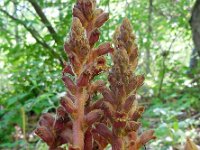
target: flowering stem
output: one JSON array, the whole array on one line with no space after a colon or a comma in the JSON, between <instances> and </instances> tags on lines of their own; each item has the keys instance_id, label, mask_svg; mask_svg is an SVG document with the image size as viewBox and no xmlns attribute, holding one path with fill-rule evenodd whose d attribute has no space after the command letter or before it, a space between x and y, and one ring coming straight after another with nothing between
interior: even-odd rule
<instances>
[{"instance_id":1,"label":"flowering stem","mask_svg":"<svg viewBox=\"0 0 200 150\"><path fill-rule=\"evenodd\" d=\"M75 116L75 120L73 122L73 146L75 147L79 147L81 150L84 149L84 134L83 127L84 119L83 121L84 117L84 110L85 100L83 92L80 94L78 89L76 95L77 99L75 104L77 108L77 115ZM84 92L84 87L83 90Z\"/></svg>"}]
</instances>

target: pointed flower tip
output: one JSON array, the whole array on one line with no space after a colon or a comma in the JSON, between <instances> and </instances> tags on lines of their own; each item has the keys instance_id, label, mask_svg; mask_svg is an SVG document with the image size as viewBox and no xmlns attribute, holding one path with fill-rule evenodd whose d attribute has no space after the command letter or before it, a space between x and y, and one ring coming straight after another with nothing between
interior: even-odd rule
<instances>
[{"instance_id":1,"label":"pointed flower tip","mask_svg":"<svg viewBox=\"0 0 200 150\"><path fill-rule=\"evenodd\" d=\"M130 20L126 17L123 19L123 23L128 24L130 24Z\"/></svg>"},{"instance_id":2,"label":"pointed flower tip","mask_svg":"<svg viewBox=\"0 0 200 150\"><path fill-rule=\"evenodd\" d=\"M144 75L140 75L136 77L137 83L137 88L141 87L144 83L145 78Z\"/></svg>"},{"instance_id":3,"label":"pointed flower tip","mask_svg":"<svg viewBox=\"0 0 200 150\"><path fill-rule=\"evenodd\" d=\"M123 23L122 21L122 26L126 28L131 29L132 28L130 20L128 18L124 18Z\"/></svg>"},{"instance_id":4,"label":"pointed flower tip","mask_svg":"<svg viewBox=\"0 0 200 150\"><path fill-rule=\"evenodd\" d=\"M72 113L76 112L76 109L72 101L69 97L62 97L60 101L60 104L64 107L65 111L69 112L67 113Z\"/></svg>"},{"instance_id":5,"label":"pointed flower tip","mask_svg":"<svg viewBox=\"0 0 200 150\"><path fill-rule=\"evenodd\" d=\"M154 134L154 130L148 130L144 132L140 137L140 141L141 145L143 145L150 141L151 140L156 139L156 136Z\"/></svg>"},{"instance_id":6,"label":"pointed flower tip","mask_svg":"<svg viewBox=\"0 0 200 150\"><path fill-rule=\"evenodd\" d=\"M60 117L64 117L66 114L66 113L65 109L61 106L59 106L56 110L57 115Z\"/></svg>"},{"instance_id":7,"label":"pointed flower tip","mask_svg":"<svg viewBox=\"0 0 200 150\"><path fill-rule=\"evenodd\" d=\"M40 117L39 124L40 126L51 127L52 126L54 121L54 117L50 114L49 113L45 113Z\"/></svg>"},{"instance_id":8,"label":"pointed flower tip","mask_svg":"<svg viewBox=\"0 0 200 150\"><path fill-rule=\"evenodd\" d=\"M73 24L77 24L81 23L78 17L73 17L73 21L72 22Z\"/></svg>"},{"instance_id":9,"label":"pointed flower tip","mask_svg":"<svg viewBox=\"0 0 200 150\"><path fill-rule=\"evenodd\" d=\"M99 40L100 32L97 28L95 29L91 32L91 34L89 38L89 42L90 46L92 46Z\"/></svg>"},{"instance_id":10,"label":"pointed flower tip","mask_svg":"<svg viewBox=\"0 0 200 150\"><path fill-rule=\"evenodd\" d=\"M72 28L82 28L82 24L79 18L77 17L73 17L72 24Z\"/></svg>"},{"instance_id":11,"label":"pointed flower tip","mask_svg":"<svg viewBox=\"0 0 200 150\"><path fill-rule=\"evenodd\" d=\"M95 25L97 28L101 27L109 18L109 13L102 13L102 14L98 16L96 20Z\"/></svg>"},{"instance_id":12,"label":"pointed flower tip","mask_svg":"<svg viewBox=\"0 0 200 150\"><path fill-rule=\"evenodd\" d=\"M88 113L85 118L87 124L90 125L97 121L97 120L101 119L102 115L103 115L103 111L99 109L95 109L97 110L94 110Z\"/></svg>"},{"instance_id":13,"label":"pointed flower tip","mask_svg":"<svg viewBox=\"0 0 200 150\"><path fill-rule=\"evenodd\" d=\"M45 127L39 127L35 130L35 134L37 135L45 142L50 146L51 145L53 145L54 141L54 137L52 133Z\"/></svg>"},{"instance_id":14,"label":"pointed flower tip","mask_svg":"<svg viewBox=\"0 0 200 150\"><path fill-rule=\"evenodd\" d=\"M77 86L82 87L88 85L90 78L90 74L87 72L82 72L82 73L78 79L77 80Z\"/></svg>"}]
</instances>

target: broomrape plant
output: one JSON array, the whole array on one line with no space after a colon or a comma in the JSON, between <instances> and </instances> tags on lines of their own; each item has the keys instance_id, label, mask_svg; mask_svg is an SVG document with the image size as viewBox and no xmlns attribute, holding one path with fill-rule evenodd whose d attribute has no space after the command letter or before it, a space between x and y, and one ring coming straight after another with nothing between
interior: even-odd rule
<instances>
[{"instance_id":1,"label":"broomrape plant","mask_svg":"<svg viewBox=\"0 0 200 150\"><path fill-rule=\"evenodd\" d=\"M48 145L50 150L63 150L62 144L68 144L68 150L103 150L110 144L113 150L138 150L151 139L155 139L154 132L153 130L149 130L138 136L138 130L141 124L138 121L144 111L144 107L138 105L136 98L137 89L143 84L144 79L144 75L136 75L132 72L136 69L138 61L138 49L135 43L135 37L132 31L131 25L128 19L124 19L120 27L117 28L113 37L113 41L114 47L108 42L101 44L97 47L94 45L98 42L100 34L99 28L108 20L109 14L104 12L101 8L96 8L96 0L78 0L73 9L73 19L68 41L67 39L64 45L64 49L69 59L69 63L65 65L62 74L62 79L66 87L67 91L65 96L61 98L60 105L57 109L55 117L48 113L43 114L40 119L35 133ZM108 80L110 86L106 87L106 82L99 80L94 82L93 78L103 72L109 72ZM110 53L114 64L111 69L107 67L105 56L105 55ZM94 102L94 95L97 93L101 93L103 97Z\"/></svg>"}]
</instances>

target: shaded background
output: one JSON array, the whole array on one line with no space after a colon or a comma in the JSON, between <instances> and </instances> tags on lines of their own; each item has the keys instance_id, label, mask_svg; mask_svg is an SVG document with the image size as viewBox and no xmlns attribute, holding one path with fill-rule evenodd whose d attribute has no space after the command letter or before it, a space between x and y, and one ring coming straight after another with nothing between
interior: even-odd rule
<instances>
[{"instance_id":1,"label":"shaded background","mask_svg":"<svg viewBox=\"0 0 200 150\"><path fill-rule=\"evenodd\" d=\"M142 130L146 128L155 128L157 139L146 145L146 149L164 150L181 149L185 142L186 137L190 137L196 144L200 144L200 63L199 59L200 53L200 0L126 0L122 1L118 0L102 0L97 2L99 6L110 13L110 19L101 29L101 41L111 41L114 30L120 23L124 17L128 17L132 23L136 35L139 48L140 58L139 66L136 72L145 74L146 78L145 84L139 92L139 103L147 108L142 121L143 125ZM0 0L0 149L32 149L43 150L48 149L33 133L40 115L45 112L55 112L55 109L58 105L59 97L66 91L61 80L61 65L67 58L63 50L63 43L70 29L72 11L72 7L76 1L74 0ZM107 55L108 65L112 64L110 57ZM98 78L104 78L103 75Z\"/></svg>"}]
</instances>

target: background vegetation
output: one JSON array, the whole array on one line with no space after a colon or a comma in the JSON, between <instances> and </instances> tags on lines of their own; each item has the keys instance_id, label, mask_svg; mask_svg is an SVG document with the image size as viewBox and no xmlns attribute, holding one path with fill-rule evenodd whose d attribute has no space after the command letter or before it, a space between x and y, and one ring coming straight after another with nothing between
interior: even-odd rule
<instances>
[{"instance_id":1,"label":"background vegetation","mask_svg":"<svg viewBox=\"0 0 200 150\"><path fill-rule=\"evenodd\" d=\"M199 0L128 0L122 1L118 0L102 0L97 2L100 7L110 12L110 19L102 29L101 40L111 40L113 32L125 16L129 18L132 22L139 46L140 58L140 62L137 71L146 75L146 81L138 97L140 104L147 108L142 121L143 125L142 130L146 128L154 128L158 139L146 146L147 149L166 150L177 149L181 149L184 144L187 136L193 139L196 144L200 144L200 69L200 64L197 44L193 44L192 34L196 33L194 26L190 27L189 20L193 21L200 16L194 14L194 5L200 3ZM54 112L60 97L65 91L61 78L62 63L67 59L63 49L63 43L70 29L72 7L76 0L2 0L0 4L0 96L0 149L46 149L42 142L33 133L38 121L38 117L44 112ZM109 57L108 57L109 64L112 64Z\"/></svg>"}]
</instances>

